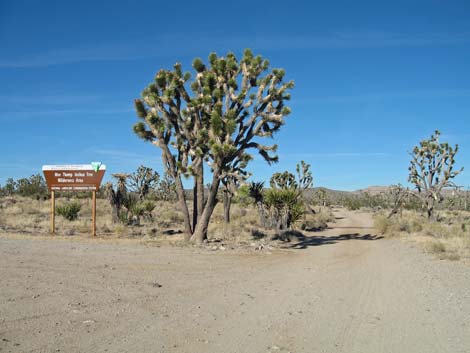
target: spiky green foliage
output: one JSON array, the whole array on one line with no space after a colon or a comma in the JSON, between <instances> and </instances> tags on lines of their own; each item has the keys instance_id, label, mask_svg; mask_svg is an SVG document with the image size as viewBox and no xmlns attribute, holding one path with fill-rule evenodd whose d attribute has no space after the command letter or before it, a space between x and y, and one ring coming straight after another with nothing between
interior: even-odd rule
<instances>
[{"instance_id":1,"label":"spiky green foliage","mask_svg":"<svg viewBox=\"0 0 470 353\"><path fill-rule=\"evenodd\" d=\"M261 202L263 201L263 197L264 183L262 182L251 182L249 185L249 195L255 202Z\"/></svg>"},{"instance_id":2,"label":"spiky green foliage","mask_svg":"<svg viewBox=\"0 0 470 353\"><path fill-rule=\"evenodd\" d=\"M440 132L436 130L429 139L422 140L413 150L410 154L412 158L409 169L409 182L415 185L419 196L427 210L428 218L433 218L434 206L442 201L442 190L446 187L454 186L452 179L462 172L463 168L454 171L455 157L458 151L458 144L453 147L446 143L439 143Z\"/></svg>"},{"instance_id":3,"label":"spiky green foliage","mask_svg":"<svg viewBox=\"0 0 470 353\"><path fill-rule=\"evenodd\" d=\"M264 195L264 203L266 207L270 212L273 223L278 230L283 230L288 229L298 221L301 219L304 214L305 210L302 203L299 198L299 194L296 189L288 188L277 189L279 188L273 188L266 191Z\"/></svg>"},{"instance_id":4,"label":"spiky green foliage","mask_svg":"<svg viewBox=\"0 0 470 353\"><path fill-rule=\"evenodd\" d=\"M273 174L270 180L270 184L271 188L290 189L296 189L298 185L293 174L287 171L281 172L283 173L278 172Z\"/></svg>"},{"instance_id":5,"label":"spiky green foliage","mask_svg":"<svg viewBox=\"0 0 470 353\"><path fill-rule=\"evenodd\" d=\"M310 170L310 164L308 164L302 160L296 165L296 169L298 181L298 188L302 190L306 190L312 187L313 185L313 179L312 174Z\"/></svg>"},{"instance_id":6,"label":"spiky green foliage","mask_svg":"<svg viewBox=\"0 0 470 353\"><path fill-rule=\"evenodd\" d=\"M164 163L169 173L176 181L180 203L184 214L186 232L204 233L215 203L215 199L220 181L229 177L236 178L243 174L251 157L248 151L253 150L258 153L269 163L277 162L278 157L275 153L278 145L264 145L259 141L263 138L273 136L284 123L284 119L291 111L284 103L290 99L289 90L294 86L292 81L284 82L284 69L269 69L269 62L260 56L256 56L249 50L245 50L243 57L239 61L232 52L223 57L211 52L208 65L198 58L192 62L195 73L191 82L191 75L182 71L181 64L176 63L173 70L161 70L156 74L155 79L142 93L142 98L135 101L137 116L143 120L134 126L134 132L143 139L152 143L161 148ZM212 183L204 210L208 215L202 215L204 221L197 230L191 226L183 197L181 176L201 178L204 172L203 162L207 162L213 173Z\"/></svg>"}]
</instances>

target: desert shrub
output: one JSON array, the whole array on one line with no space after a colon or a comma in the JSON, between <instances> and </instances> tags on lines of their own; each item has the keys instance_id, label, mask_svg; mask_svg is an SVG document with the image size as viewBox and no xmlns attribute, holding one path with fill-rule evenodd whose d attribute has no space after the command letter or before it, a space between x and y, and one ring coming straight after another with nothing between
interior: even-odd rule
<instances>
[{"instance_id":1,"label":"desert shrub","mask_svg":"<svg viewBox=\"0 0 470 353\"><path fill-rule=\"evenodd\" d=\"M378 215L374 218L374 226L377 231L381 234L385 234L389 232L391 229L393 225L393 221L389 218L382 214Z\"/></svg>"},{"instance_id":2,"label":"desert shrub","mask_svg":"<svg viewBox=\"0 0 470 353\"><path fill-rule=\"evenodd\" d=\"M410 223L408 220L404 219L400 219L397 223L396 225L399 232L411 233L412 232L412 228Z\"/></svg>"},{"instance_id":3,"label":"desert shrub","mask_svg":"<svg viewBox=\"0 0 470 353\"><path fill-rule=\"evenodd\" d=\"M443 224L438 222L428 222L426 223L425 224L424 229L423 231L425 235L431 236L437 238L446 238L450 236L449 228Z\"/></svg>"},{"instance_id":4,"label":"desert shrub","mask_svg":"<svg viewBox=\"0 0 470 353\"><path fill-rule=\"evenodd\" d=\"M413 219L410 222L410 228L411 232L418 233L422 231L423 229L423 220Z\"/></svg>"},{"instance_id":5,"label":"desert shrub","mask_svg":"<svg viewBox=\"0 0 470 353\"><path fill-rule=\"evenodd\" d=\"M444 243L440 241L432 240L434 241L428 241L425 245L426 250L431 253L436 254L444 253L446 252L446 248Z\"/></svg>"},{"instance_id":6,"label":"desert shrub","mask_svg":"<svg viewBox=\"0 0 470 353\"><path fill-rule=\"evenodd\" d=\"M114 227L114 231L116 235L121 236L125 235L127 233L127 229L123 225L119 224Z\"/></svg>"},{"instance_id":7,"label":"desert shrub","mask_svg":"<svg viewBox=\"0 0 470 353\"><path fill-rule=\"evenodd\" d=\"M349 210L356 210L360 209L361 205L361 203L359 199L351 196L352 197L345 197L343 200L343 205Z\"/></svg>"},{"instance_id":8,"label":"desert shrub","mask_svg":"<svg viewBox=\"0 0 470 353\"><path fill-rule=\"evenodd\" d=\"M56 213L61 216L70 221L76 220L81 209L81 207L80 203L76 201L71 202L64 205L60 205L56 206Z\"/></svg>"},{"instance_id":9,"label":"desert shrub","mask_svg":"<svg viewBox=\"0 0 470 353\"><path fill-rule=\"evenodd\" d=\"M132 205L130 212L133 217L137 217L140 219L141 217L146 218L152 218L151 214L154 209L155 209L156 205L154 202L147 200L139 202L138 202Z\"/></svg>"},{"instance_id":10,"label":"desert shrub","mask_svg":"<svg viewBox=\"0 0 470 353\"><path fill-rule=\"evenodd\" d=\"M252 201L250 195L250 185L248 184L242 184L238 189L233 199L233 202L239 204L243 207L246 207L252 203Z\"/></svg>"},{"instance_id":11,"label":"desert shrub","mask_svg":"<svg viewBox=\"0 0 470 353\"><path fill-rule=\"evenodd\" d=\"M152 227L148 229L147 230L146 234L147 236L152 238L157 237L158 233L158 229L156 227Z\"/></svg>"},{"instance_id":12,"label":"desert shrub","mask_svg":"<svg viewBox=\"0 0 470 353\"><path fill-rule=\"evenodd\" d=\"M301 230L314 231L322 230L327 228L327 223L317 219L308 219L310 220L305 220L301 222L300 227Z\"/></svg>"}]
</instances>

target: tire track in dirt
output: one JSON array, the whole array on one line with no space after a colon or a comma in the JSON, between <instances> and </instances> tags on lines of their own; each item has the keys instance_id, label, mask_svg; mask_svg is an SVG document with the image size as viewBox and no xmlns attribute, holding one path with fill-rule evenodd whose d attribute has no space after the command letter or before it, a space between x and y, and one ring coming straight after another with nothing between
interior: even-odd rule
<instances>
[{"instance_id":1,"label":"tire track in dirt","mask_svg":"<svg viewBox=\"0 0 470 353\"><path fill-rule=\"evenodd\" d=\"M463 264L437 262L401 241L374 238L371 214L336 210L337 220L326 231L310 233L300 249L275 252L271 255L255 254L239 254L167 247L151 248L129 242L113 244L73 241L73 247L65 240L57 241L53 239L35 240L0 237L0 317L0 340L0 349L15 351L14 342L21 342L21 352L42 351L93 352L97 351L120 352L306 352L343 353L440 352L470 353L470 278L468 268ZM76 314L68 304L81 302L83 306ZM163 285L159 288L150 286L156 280ZM8 301L12 296L21 298L20 302ZM31 298L34 293L40 294L39 298Z\"/></svg>"}]
</instances>

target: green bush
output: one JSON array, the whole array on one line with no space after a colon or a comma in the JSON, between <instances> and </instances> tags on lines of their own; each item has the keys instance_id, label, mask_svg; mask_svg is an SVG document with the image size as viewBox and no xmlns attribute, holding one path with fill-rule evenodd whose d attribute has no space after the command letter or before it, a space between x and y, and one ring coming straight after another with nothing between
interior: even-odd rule
<instances>
[{"instance_id":1,"label":"green bush","mask_svg":"<svg viewBox=\"0 0 470 353\"><path fill-rule=\"evenodd\" d=\"M56 206L56 213L70 221L76 220L81 209L81 205L76 201L73 201L69 203L68 204Z\"/></svg>"}]
</instances>

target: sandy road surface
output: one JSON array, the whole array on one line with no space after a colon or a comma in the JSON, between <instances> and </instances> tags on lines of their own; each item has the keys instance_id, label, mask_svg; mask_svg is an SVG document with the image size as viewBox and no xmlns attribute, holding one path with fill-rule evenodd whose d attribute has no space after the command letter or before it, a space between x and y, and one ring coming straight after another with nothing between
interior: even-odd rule
<instances>
[{"instance_id":1,"label":"sandy road surface","mask_svg":"<svg viewBox=\"0 0 470 353\"><path fill-rule=\"evenodd\" d=\"M470 352L470 267L463 264L434 260L410 245L396 240L375 239L370 215L337 210L338 221L329 230L317 233L296 245L297 249L265 254L247 254L169 247L155 248L129 242L107 243L94 241L41 239L0 236L0 352L346 352L402 352L444 353Z\"/></svg>"}]
</instances>

